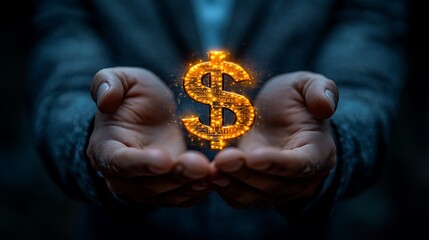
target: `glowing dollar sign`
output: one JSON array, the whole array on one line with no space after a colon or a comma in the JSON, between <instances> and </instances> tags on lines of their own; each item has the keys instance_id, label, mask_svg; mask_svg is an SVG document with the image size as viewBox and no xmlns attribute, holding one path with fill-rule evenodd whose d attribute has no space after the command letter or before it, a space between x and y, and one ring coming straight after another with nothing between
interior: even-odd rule
<instances>
[{"instance_id":1,"label":"glowing dollar sign","mask_svg":"<svg viewBox=\"0 0 429 240\"><path fill-rule=\"evenodd\" d=\"M254 108L249 100L244 96L231 92L223 91L223 80L224 74L228 75L235 81L251 81L249 74L240 66L235 63L224 61L227 55L224 51L210 51L209 54L210 61L197 64L192 66L185 75L183 85L187 95L196 101L205 104L210 105L210 126L205 125L200 121L198 117L191 117L182 119L185 128L191 133L203 139L211 141L211 149L223 149L226 145L225 140L232 139L240 136L248 131L253 123L255 114ZM223 107L231 110L235 115L235 124L223 127ZM203 83L203 78L206 74L210 74L210 87L206 87Z\"/></svg>"}]
</instances>

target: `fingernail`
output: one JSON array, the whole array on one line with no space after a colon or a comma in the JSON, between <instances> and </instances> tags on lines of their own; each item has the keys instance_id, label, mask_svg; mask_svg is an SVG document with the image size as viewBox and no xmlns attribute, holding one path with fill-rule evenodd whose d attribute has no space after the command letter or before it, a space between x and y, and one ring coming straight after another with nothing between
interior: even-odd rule
<instances>
[{"instance_id":1,"label":"fingernail","mask_svg":"<svg viewBox=\"0 0 429 240\"><path fill-rule=\"evenodd\" d=\"M331 90L327 89L325 91L325 95L326 95L334 110L335 108L336 110L336 105L337 105L335 96L333 92Z\"/></svg>"},{"instance_id":2,"label":"fingernail","mask_svg":"<svg viewBox=\"0 0 429 240\"><path fill-rule=\"evenodd\" d=\"M98 106L100 102L103 97L109 89L110 87L108 83L104 82L105 83L102 83L99 87L97 91L97 104Z\"/></svg>"},{"instance_id":3,"label":"fingernail","mask_svg":"<svg viewBox=\"0 0 429 240\"><path fill-rule=\"evenodd\" d=\"M194 183L191 187L193 190L198 191L206 190L209 186L207 182L196 182L198 183Z\"/></svg>"},{"instance_id":4,"label":"fingernail","mask_svg":"<svg viewBox=\"0 0 429 240\"><path fill-rule=\"evenodd\" d=\"M211 181L214 184L221 187L227 187L225 186L229 185L230 181L231 181L229 177L221 176L223 177L220 177Z\"/></svg>"}]
</instances>

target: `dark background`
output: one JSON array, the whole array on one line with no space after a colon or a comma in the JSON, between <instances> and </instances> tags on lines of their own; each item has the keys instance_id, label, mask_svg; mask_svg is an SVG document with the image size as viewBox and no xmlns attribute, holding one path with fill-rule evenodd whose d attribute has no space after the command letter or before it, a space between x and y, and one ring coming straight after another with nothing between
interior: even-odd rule
<instances>
[{"instance_id":1,"label":"dark background","mask_svg":"<svg viewBox=\"0 0 429 240\"><path fill-rule=\"evenodd\" d=\"M0 226L0 239L72 239L76 237L76 232L83 218L82 204L66 197L48 176L35 150L31 133L31 122L26 111L25 99L28 49L31 36L29 29L32 7L29 0L2 3L0 9ZM422 5L422 1L412 0L409 4L409 35L407 40L409 60L409 75L401 99L399 119L395 127L384 170L377 184L357 197L338 205L334 211L331 230L334 239L376 239L419 238L428 239L427 229L429 222L429 129L428 87L429 81L425 74L429 40L422 32L428 29L424 24L425 9Z\"/></svg>"}]
</instances>

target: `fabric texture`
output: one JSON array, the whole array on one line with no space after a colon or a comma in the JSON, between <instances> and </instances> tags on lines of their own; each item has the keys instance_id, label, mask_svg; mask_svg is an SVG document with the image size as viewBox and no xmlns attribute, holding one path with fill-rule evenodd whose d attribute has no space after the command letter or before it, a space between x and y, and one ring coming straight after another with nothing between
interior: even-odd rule
<instances>
[{"instance_id":1,"label":"fabric texture","mask_svg":"<svg viewBox=\"0 0 429 240\"><path fill-rule=\"evenodd\" d=\"M140 233L142 237L205 237L209 239L232 238L260 239L265 237L286 236L289 226L323 220L328 214L335 202L353 196L368 187L378 176L390 131L395 118L397 99L406 71L402 40L405 33L405 1L393 0L388 3L380 0L275 0L269 1L235 0L230 21L224 30L222 46L241 64L252 71L261 86L270 77L281 73L304 70L320 73L335 81L339 88L340 98L337 111L331 120L337 143L338 156L336 170L329 188L308 209L298 202L285 209L262 210L258 209L235 210L230 208L214 192L208 199L194 207L183 209L148 209L123 203L113 196L101 178L91 167L85 153L96 109L89 93L89 86L95 73L102 68L117 66L132 66L150 69L168 84L179 98L181 78L191 60L208 59L200 39L191 1L157 0L150 1L52 0L39 0L34 21L36 37L31 63L30 95L36 140L48 170L67 195L88 202L88 217L99 221L88 221L87 232L95 235L104 233L106 238L122 234ZM189 99L183 99L178 112L184 112L190 105ZM100 220L100 209L115 221Z\"/></svg>"}]
</instances>

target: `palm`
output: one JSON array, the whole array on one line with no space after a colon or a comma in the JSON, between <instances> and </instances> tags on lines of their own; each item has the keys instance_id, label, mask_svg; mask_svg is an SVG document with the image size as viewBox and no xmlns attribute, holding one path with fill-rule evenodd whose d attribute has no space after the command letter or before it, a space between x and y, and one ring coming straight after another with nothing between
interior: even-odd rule
<instances>
[{"instance_id":1,"label":"palm","mask_svg":"<svg viewBox=\"0 0 429 240\"><path fill-rule=\"evenodd\" d=\"M174 117L175 107L172 93L161 81L158 77L146 70L135 68L113 68L101 70L94 78L92 86L92 95L97 101L98 110L94 123L94 130L91 135L87 150L88 155L94 168L101 171L109 188L114 192L126 194L132 197L133 201L152 206L185 206L194 204L208 193L208 184L204 181L209 171L209 162L202 154L186 150L182 134Z\"/></svg>"},{"instance_id":2,"label":"palm","mask_svg":"<svg viewBox=\"0 0 429 240\"><path fill-rule=\"evenodd\" d=\"M255 102L257 118L251 130L241 138L238 147L224 150L217 155L213 164L216 169L212 182L218 186L217 190L227 202L234 206L274 207L283 205L290 200L308 197L315 193L316 189L328 174L329 170L335 162L336 152L335 145L330 131L329 118L335 110L335 106L326 91L337 92L335 84L321 75L300 72L281 75L268 81L260 92ZM220 182L220 176L227 177Z\"/></svg>"},{"instance_id":3,"label":"palm","mask_svg":"<svg viewBox=\"0 0 429 240\"><path fill-rule=\"evenodd\" d=\"M110 134L110 140L115 140L129 147L140 148L155 146L163 148L173 156L184 151L185 149L183 141L180 136L177 124L174 120L175 103L174 105L171 91L159 81L145 81L131 78L127 83L122 102L113 114L106 114L98 112L96 118L96 129L102 128L105 134Z\"/></svg>"},{"instance_id":4,"label":"palm","mask_svg":"<svg viewBox=\"0 0 429 240\"><path fill-rule=\"evenodd\" d=\"M248 150L266 146L274 147L285 150L289 150L313 144L316 142L322 142L330 139L324 139L330 137L329 130L329 120L319 120L310 113L305 103L305 99L300 92L300 86L292 84L284 84L278 81L268 85L263 89L256 102L258 116L252 131L241 139L240 145L244 150Z\"/></svg>"}]
</instances>

